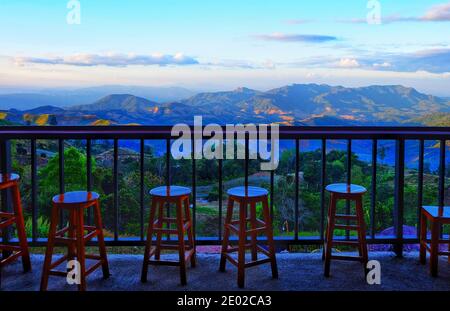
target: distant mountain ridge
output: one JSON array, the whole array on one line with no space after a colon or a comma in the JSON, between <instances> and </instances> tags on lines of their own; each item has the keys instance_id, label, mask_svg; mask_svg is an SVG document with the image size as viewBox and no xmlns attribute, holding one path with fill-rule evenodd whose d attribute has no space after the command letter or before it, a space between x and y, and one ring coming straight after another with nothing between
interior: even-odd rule
<instances>
[{"instance_id":1,"label":"distant mountain ridge","mask_svg":"<svg viewBox=\"0 0 450 311\"><path fill-rule=\"evenodd\" d=\"M348 125L408 125L427 124L420 119L427 115L450 113L450 100L421 93L414 89L398 85L374 86L351 88L321 84L293 84L264 92L243 87L231 91L200 93L179 101L159 102L127 93L110 94L88 104L59 108L47 106L21 111L15 109L3 111L3 120L23 123L25 114L32 115L47 114L59 125L73 125L148 124L159 124L192 123L195 115L203 116L204 122L221 124L230 123L278 123L282 125L333 125L337 126Z\"/></svg>"},{"instance_id":2,"label":"distant mountain ridge","mask_svg":"<svg viewBox=\"0 0 450 311\"><path fill-rule=\"evenodd\" d=\"M181 100L193 96L196 92L180 87L155 87L133 86L110 85L69 90L65 89L53 89L31 90L26 93L4 93L0 94L0 109L6 110L9 109L28 110L42 106L54 106L63 108L78 105L85 105L90 104L103 97L113 94L130 94L160 103Z\"/></svg>"}]
</instances>

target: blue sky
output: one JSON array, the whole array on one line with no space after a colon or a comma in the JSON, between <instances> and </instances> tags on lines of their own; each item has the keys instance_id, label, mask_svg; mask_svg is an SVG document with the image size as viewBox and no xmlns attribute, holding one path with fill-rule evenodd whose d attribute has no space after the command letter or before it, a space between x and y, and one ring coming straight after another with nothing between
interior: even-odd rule
<instances>
[{"instance_id":1,"label":"blue sky","mask_svg":"<svg viewBox=\"0 0 450 311\"><path fill-rule=\"evenodd\" d=\"M375 84L405 84L433 94L450 96L450 1L370 0L380 4L382 25L367 24L368 0L324 1L275 0L271 1L239 1L175 0L163 1L141 0L79 0L81 17L80 24L67 24L67 16L71 11L66 0L0 0L0 85L23 87L74 87L110 84L143 85L177 85L197 89L227 89L243 86L266 89L292 83L325 83L352 86Z\"/></svg>"}]
</instances>

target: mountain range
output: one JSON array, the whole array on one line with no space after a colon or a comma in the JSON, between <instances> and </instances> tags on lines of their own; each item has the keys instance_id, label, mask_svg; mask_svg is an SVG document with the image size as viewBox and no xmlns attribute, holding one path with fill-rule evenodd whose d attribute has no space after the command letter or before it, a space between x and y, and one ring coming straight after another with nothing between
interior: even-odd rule
<instances>
[{"instance_id":1,"label":"mountain range","mask_svg":"<svg viewBox=\"0 0 450 311\"><path fill-rule=\"evenodd\" d=\"M181 87L153 87L133 86L110 85L76 89L30 89L25 92L18 92L17 90L5 89L0 89L0 109L6 110L13 108L19 110L27 110L37 108L43 106L68 107L70 106L90 104L101 98L111 94L132 94L139 97L150 98L155 101L160 103L180 100L195 95L195 92Z\"/></svg>"},{"instance_id":2,"label":"mountain range","mask_svg":"<svg viewBox=\"0 0 450 311\"><path fill-rule=\"evenodd\" d=\"M50 125L78 125L151 124L166 125L178 123L192 123L194 115L202 115L205 123L266 123L273 122L288 126L295 125L424 125L450 126L450 99L420 93L415 89L398 85L386 86L373 86L354 88L313 84L294 84L263 92L243 87L230 91L191 94L188 90L176 89L172 96L177 99L161 100L170 97L170 89L165 96L145 96L145 92L151 89L137 89L119 94L109 94L100 96L90 102L88 96L94 97L108 91L108 88L91 90L85 89L84 93L86 97L81 96L77 101L65 93L68 99L62 104L39 105L48 94L34 97L30 94L21 94L21 104L12 109L4 109L0 111L0 119L4 123ZM5 102L10 95L0 95L0 107L10 102Z\"/></svg>"}]
</instances>

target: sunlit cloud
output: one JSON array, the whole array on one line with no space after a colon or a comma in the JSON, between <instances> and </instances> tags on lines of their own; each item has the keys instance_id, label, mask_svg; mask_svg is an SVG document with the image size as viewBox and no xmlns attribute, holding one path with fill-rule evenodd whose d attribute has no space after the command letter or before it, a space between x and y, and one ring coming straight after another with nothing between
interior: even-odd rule
<instances>
[{"instance_id":1,"label":"sunlit cloud","mask_svg":"<svg viewBox=\"0 0 450 311\"><path fill-rule=\"evenodd\" d=\"M421 16L414 17L402 16L398 14L390 15L382 17L382 23L386 24L398 22L446 22L450 21L450 2L446 3L435 5L430 8ZM367 18L353 18L351 19L342 19L337 21L346 23L363 24L367 23Z\"/></svg>"},{"instance_id":2,"label":"sunlit cloud","mask_svg":"<svg viewBox=\"0 0 450 311\"><path fill-rule=\"evenodd\" d=\"M352 58L343 58L337 63L338 67L347 68L356 68L360 67L360 65L358 61L356 59Z\"/></svg>"},{"instance_id":3,"label":"sunlit cloud","mask_svg":"<svg viewBox=\"0 0 450 311\"><path fill-rule=\"evenodd\" d=\"M27 64L66 65L84 67L100 66L121 67L125 67L135 65L147 66L154 65L164 66L171 65L189 65L198 64L198 62L195 58L187 56L181 53L178 53L174 55L163 54L157 53L150 55L122 54L111 53L107 54L77 54L65 57L12 57L14 63L20 66Z\"/></svg>"},{"instance_id":4,"label":"sunlit cloud","mask_svg":"<svg viewBox=\"0 0 450 311\"><path fill-rule=\"evenodd\" d=\"M411 53L392 53L380 54L376 56L368 56L364 55L356 57L345 57L341 58L321 56L308 58L292 63L287 66L309 68L332 68L361 69L377 71L408 72L426 72L438 74L450 73L450 49L431 49L418 51Z\"/></svg>"}]
</instances>

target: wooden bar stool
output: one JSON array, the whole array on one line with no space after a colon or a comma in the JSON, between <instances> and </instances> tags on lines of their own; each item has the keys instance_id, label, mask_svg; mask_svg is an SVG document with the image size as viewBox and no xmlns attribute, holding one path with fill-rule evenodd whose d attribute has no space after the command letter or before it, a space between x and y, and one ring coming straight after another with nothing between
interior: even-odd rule
<instances>
[{"instance_id":1,"label":"wooden bar stool","mask_svg":"<svg viewBox=\"0 0 450 311\"><path fill-rule=\"evenodd\" d=\"M325 267L324 275L329 278L330 274L330 265L332 259L358 261L362 263L364 267L365 272L367 268L368 256L363 206L363 196L367 191L364 187L352 184L331 184L326 187L326 189L330 194L330 204L328 214L328 220L324 250ZM356 205L356 215L336 214L337 204L337 200L344 200L355 201ZM358 248L359 256L340 256L331 254L333 245L354 246ZM352 241L334 240L334 230L339 229L349 231L356 231L358 234L358 241ZM336 220L356 221L356 225L342 224L336 224Z\"/></svg>"},{"instance_id":2,"label":"wooden bar stool","mask_svg":"<svg viewBox=\"0 0 450 311\"><path fill-rule=\"evenodd\" d=\"M238 286L243 289L245 282L245 268L267 263L271 263L272 275L273 278L278 278L278 273L272 227L268 202L268 190L257 187L236 187L228 190L228 202L226 218L224 226L224 234L221 254L220 267L220 271L224 272L227 260L238 268ZM267 236L268 250L267 250L257 244L257 239L258 233L263 233ZM229 247L229 240L231 231L238 235L238 247ZM235 202L239 203L239 220L232 220L234 203ZM262 203L263 220L258 219L256 213L256 203ZM246 249L251 249L251 261L247 262L245 260ZM238 255L237 260L229 254L237 251ZM258 252L264 254L266 258L258 259ZM247 217L247 209L250 205L250 217ZM251 242L247 244L247 236L251 235ZM250 229L246 228L250 222Z\"/></svg>"},{"instance_id":3,"label":"wooden bar stool","mask_svg":"<svg viewBox=\"0 0 450 311\"><path fill-rule=\"evenodd\" d=\"M0 251L4 251L12 253L7 257L0 260L0 283L1 281L1 271L2 267L16 260L20 257L22 258L22 263L24 272L27 272L31 270L31 265L25 228L18 180L19 181L20 177L18 174L6 174L4 175L0 174L0 190L10 190L12 195L13 212L0 212L0 232L11 226L16 225L17 234L19 242L19 246L0 244Z\"/></svg>"},{"instance_id":4,"label":"wooden bar stool","mask_svg":"<svg viewBox=\"0 0 450 311\"><path fill-rule=\"evenodd\" d=\"M86 277L101 266L105 280L110 276L104 238L99 200L99 196L96 192L76 191L54 196L52 200L53 208L52 207L51 221L41 283L41 291L47 290L49 275L67 277L67 271L52 270L65 262L76 259L80 267L80 283L77 288L81 291L86 291ZM54 262L52 262L53 249L57 243L65 244L68 248L68 254L63 256ZM90 241L97 236L99 248L99 255L85 254L85 244ZM95 226L90 226L84 225L84 211L90 207L94 207L94 216ZM68 211L69 215L68 226L62 229L57 231L58 220L61 211ZM86 259L97 261L90 267L86 268Z\"/></svg>"},{"instance_id":5,"label":"wooden bar stool","mask_svg":"<svg viewBox=\"0 0 450 311\"><path fill-rule=\"evenodd\" d=\"M190 260L191 267L195 267L196 263L196 252L194 240L192 222L190 212L189 197L191 193L190 189L186 187L174 186L163 186L152 189L149 193L152 197L152 202L147 233L147 238L141 277L142 283L147 281L148 265L159 265L180 266L180 278L182 286L187 284L186 275L186 262ZM178 250L179 257L179 261L160 260L161 250ZM164 217L164 207L166 206L168 211L171 203L176 204L176 218ZM177 235L177 245L162 243L162 234L173 235ZM153 234L156 234L156 245L152 247ZM188 245L185 245L185 236L187 233ZM175 224L176 229L172 229L172 224ZM158 216L156 216L158 210Z\"/></svg>"},{"instance_id":6,"label":"wooden bar stool","mask_svg":"<svg viewBox=\"0 0 450 311\"><path fill-rule=\"evenodd\" d=\"M428 250L430 253L430 272L433 277L438 276L438 260L439 256L447 256L450 263L450 240L445 240L441 239L441 231L442 225L450 224L450 206L423 206L421 210L421 219L420 242L420 261L422 264L426 264L426 255ZM428 220L431 224L431 240L427 239L427 226ZM440 251L439 247L442 244L448 244L449 251Z\"/></svg>"}]
</instances>

